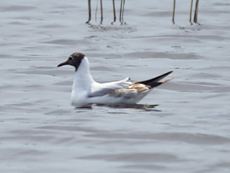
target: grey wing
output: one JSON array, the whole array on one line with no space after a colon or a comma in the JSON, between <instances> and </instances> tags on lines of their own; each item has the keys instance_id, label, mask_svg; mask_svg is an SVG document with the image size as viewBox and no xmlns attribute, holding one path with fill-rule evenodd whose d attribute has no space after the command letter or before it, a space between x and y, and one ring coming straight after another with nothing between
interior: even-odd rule
<instances>
[{"instance_id":1,"label":"grey wing","mask_svg":"<svg viewBox=\"0 0 230 173\"><path fill-rule=\"evenodd\" d=\"M103 95L109 94L114 91L118 89L125 89L129 87L132 82L129 82L129 78L126 78L126 79L119 81L107 83L102 84L98 84L92 89L88 95L89 98L96 97L105 96Z\"/></svg>"},{"instance_id":2,"label":"grey wing","mask_svg":"<svg viewBox=\"0 0 230 173\"><path fill-rule=\"evenodd\" d=\"M118 88L102 88L102 89L89 93L88 96L89 98L96 97L104 96L104 95L108 94L113 91L117 89Z\"/></svg>"}]
</instances>

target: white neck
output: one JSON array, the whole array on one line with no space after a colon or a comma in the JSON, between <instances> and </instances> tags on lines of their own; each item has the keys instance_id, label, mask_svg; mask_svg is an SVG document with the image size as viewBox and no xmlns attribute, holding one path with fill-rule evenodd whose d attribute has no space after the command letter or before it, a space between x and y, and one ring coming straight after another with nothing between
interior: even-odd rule
<instances>
[{"instance_id":1,"label":"white neck","mask_svg":"<svg viewBox=\"0 0 230 173\"><path fill-rule=\"evenodd\" d=\"M91 84L95 82L92 77L90 73L89 63L87 57L84 57L82 60L80 65L75 73L75 76L73 86L73 91L75 87L76 88L80 89L78 88L80 88L84 90L87 90L90 85L91 87Z\"/></svg>"}]
</instances>

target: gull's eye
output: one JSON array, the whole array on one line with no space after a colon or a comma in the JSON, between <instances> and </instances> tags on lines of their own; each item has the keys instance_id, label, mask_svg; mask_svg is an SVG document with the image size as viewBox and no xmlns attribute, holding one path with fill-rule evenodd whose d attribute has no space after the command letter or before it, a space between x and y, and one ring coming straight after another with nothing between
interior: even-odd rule
<instances>
[{"instance_id":1,"label":"gull's eye","mask_svg":"<svg viewBox=\"0 0 230 173\"><path fill-rule=\"evenodd\" d=\"M73 57L71 56L70 55L69 60L73 60Z\"/></svg>"}]
</instances>

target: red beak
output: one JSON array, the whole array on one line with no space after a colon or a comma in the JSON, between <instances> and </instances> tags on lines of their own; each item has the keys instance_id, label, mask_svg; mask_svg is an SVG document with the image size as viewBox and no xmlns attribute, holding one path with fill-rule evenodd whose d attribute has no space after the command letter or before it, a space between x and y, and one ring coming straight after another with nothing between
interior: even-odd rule
<instances>
[{"instance_id":1,"label":"red beak","mask_svg":"<svg viewBox=\"0 0 230 173\"><path fill-rule=\"evenodd\" d=\"M68 61L61 63L56 67L59 67L65 65L69 65Z\"/></svg>"}]
</instances>

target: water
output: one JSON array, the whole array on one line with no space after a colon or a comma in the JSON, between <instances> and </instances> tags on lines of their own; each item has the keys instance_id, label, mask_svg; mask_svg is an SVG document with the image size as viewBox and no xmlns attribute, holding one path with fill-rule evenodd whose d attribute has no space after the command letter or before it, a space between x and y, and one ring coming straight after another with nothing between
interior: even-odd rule
<instances>
[{"instance_id":1,"label":"water","mask_svg":"<svg viewBox=\"0 0 230 173\"><path fill-rule=\"evenodd\" d=\"M126 1L124 21L128 24L121 26L118 21L112 25L112 3L108 0L104 2L104 24L99 26L99 16L96 22L93 14L91 25L84 24L88 20L87 1L76 1L72 0L60 1L49 0L43 1L16 0L0 2L0 11L1 50L0 54L1 76L0 88L1 100L0 111L1 115L0 124L0 168L1 172L21 172L25 173L36 172L88 172L161 172L200 172L230 172L230 136L229 115L230 111L229 100L230 82L229 78L230 36L230 3L226 0L200 0L198 18L199 24L189 25L189 19L190 1L177 1L175 25L171 24L172 1L136 1ZM74 109L70 104L70 94L73 77L73 68L69 67L55 68L59 63L64 61L72 53L78 51L83 52L89 58L93 77L98 81L103 82L123 79L128 76L137 81L154 77L170 70L175 70L172 75L175 79L157 88L142 100L139 104L146 104L159 105L150 109L100 107L95 106L91 109ZM93 10L96 6L96 2L92 2ZM119 0L115 6L119 7Z\"/></svg>"}]
</instances>

